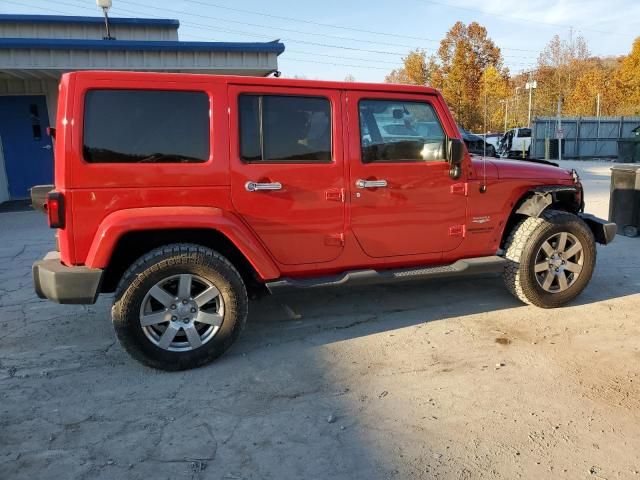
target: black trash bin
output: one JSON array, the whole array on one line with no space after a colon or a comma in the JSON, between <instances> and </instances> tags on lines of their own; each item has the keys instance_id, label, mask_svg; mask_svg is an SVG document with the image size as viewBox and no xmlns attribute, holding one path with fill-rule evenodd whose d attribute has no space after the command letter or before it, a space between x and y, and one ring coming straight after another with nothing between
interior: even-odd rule
<instances>
[{"instance_id":1,"label":"black trash bin","mask_svg":"<svg viewBox=\"0 0 640 480\"><path fill-rule=\"evenodd\" d=\"M637 236L640 230L640 165L636 166L632 165L621 165L612 167L609 215L609 221L617 223L618 228L618 232L628 236Z\"/></svg>"},{"instance_id":2,"label":"black trash bin","mask_svg":"<svg viewBox=\"0 0 640 480\"><path fill-rule=\"evenodd\" d=\"M618 148L617 163L640 163L640 137L635 138L621 139L617 141Z\"/></svg>"}]
</instances>

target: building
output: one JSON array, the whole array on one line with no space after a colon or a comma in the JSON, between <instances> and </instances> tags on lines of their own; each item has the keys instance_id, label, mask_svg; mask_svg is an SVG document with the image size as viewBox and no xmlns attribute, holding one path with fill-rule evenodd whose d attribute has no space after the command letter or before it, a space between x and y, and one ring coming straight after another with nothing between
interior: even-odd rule
<instances>
[{"instance_id":1,"label":"building","mask_svg":"<svg viewBox=\"0 0 640 480\"><path fill-rule=\"evenodd\" d=\"M265 76L277 71L277 56L284 51L284 45L278 41L263 43L194 42L178 41L179 21L170 19L110 18L110 33L115 40L106 40L104 19L100 17L55 16L41 15L0 15L0 201L28 198L30 186L53 183L53 153L51 141L46 132L47 127L55 123L59 79L64 72L78 70L126 70L231 74Z\"/></svg>"}]
</instances>

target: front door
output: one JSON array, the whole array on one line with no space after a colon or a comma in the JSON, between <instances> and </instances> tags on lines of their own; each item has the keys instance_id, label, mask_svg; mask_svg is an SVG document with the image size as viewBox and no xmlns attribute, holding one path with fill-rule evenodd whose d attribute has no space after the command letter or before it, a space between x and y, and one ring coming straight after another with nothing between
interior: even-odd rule
<instances>
[{"instance_id":1,"label":"front door","mask_svg":"<svg viewBox=\"0 0 640 480\"><path fill-rule=\"evenodd\" d=\"M0 135L3 143L4 163L8 184L10 199L21 199L29 197L29 190L32 186L40 184L51 184L53 180L53 152L51 140L47 134L46 130L49 125L45 96L0 96Z\"/></svg>"},{"instance_id":2,"label":"front door","mask_svg":"<svg viewBox=\"0 0 640 480\"><path fill-rule=\"evenodd\" d=\"M410 95L375 92L348 92L346 105L349 125L349 140L351 227L362 249L371 257L384 257L427 254L450 251L459 246L463 239L466 210L465 186L463 179L453 180L449 174L449 165L445 159L446 141L449 136L457 136L450 123L442 121L445 106L434 95Z\"/></svg>"},{"instance_id":3,"label":"front door","mask_svg":"<svg viewBox=\"0 0 640 480\"><path fill-rule=\"evenodd\" d=\"M339 92L320 89L303 89L244 85L229 87L230 113L230 155L232 182L232 200L236 210L254 231L279 263L287 265L307 264L328 262L337 258L343 250L345 217L343 145L341 123L341 101Z\"/></svg>"}]
</instances>

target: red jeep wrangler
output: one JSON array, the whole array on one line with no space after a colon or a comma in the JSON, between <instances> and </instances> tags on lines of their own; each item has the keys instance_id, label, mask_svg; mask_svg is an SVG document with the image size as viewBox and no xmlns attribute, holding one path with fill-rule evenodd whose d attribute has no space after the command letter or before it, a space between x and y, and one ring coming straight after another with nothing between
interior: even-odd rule
<instances>
[{"instance_id":1,"label":"red jeep wrangler","mask_svg":"<svg viewBox=\"0 0 640 480\"><path fill-rule=\"evenodd\" d=\"M33 205L44 204L51 227L57 229L58 249L33 265L33 278L37 295L61 303L93 304L100 293L116 292L112 312L116 334L129 353L147 365L168 370L191 368L209 362L230 348L244 326L248 308L247 293L336 285L401 281L502 271L509 290L522 301L545 308L563 305L578 295L591 279L596 257L595 241L606 245L615 236L615 226L583 213L583 190L576 174L545 162L486 160L469 156L442 96L436 90L417 86L307 81L282 79L154 73L86 72L66 74L61 80L55 143L55 185L32 189Z\"/></svg>"}]
</instances>

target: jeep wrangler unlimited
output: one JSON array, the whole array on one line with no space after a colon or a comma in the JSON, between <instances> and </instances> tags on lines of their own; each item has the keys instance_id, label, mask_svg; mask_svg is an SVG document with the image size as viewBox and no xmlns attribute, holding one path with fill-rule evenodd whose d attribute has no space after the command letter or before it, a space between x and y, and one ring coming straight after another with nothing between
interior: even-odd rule
<instances>
[{"instance_id":1,"label":"jeep wrangler unlimited","mask_svg":"<svg viewBox=\"0 0 640 480\"><path fill-rule=\"evenodd\" d=\"M323 286L411 280L502 271L508 289L523 302L546 308L561 306L576 297L590 281L596 258L595 242L606 244L614 238L616 226L584 213L583 190L576 173L541 162L486 160L469 155L444 100L436 90L418 86L307 81L283 79L131 72L76 72L62 76L55 134L55 186L34 187L32 201L48 213L49 225L57 230L58 249L33 265L34 286L39 296L60 303L92 304L100 294L114 292L112 316L116 334L129 354L149 366L172 371L203 365L224 353L237 338L248 316L248 293Z\"/></svg>"}]
</instances>

